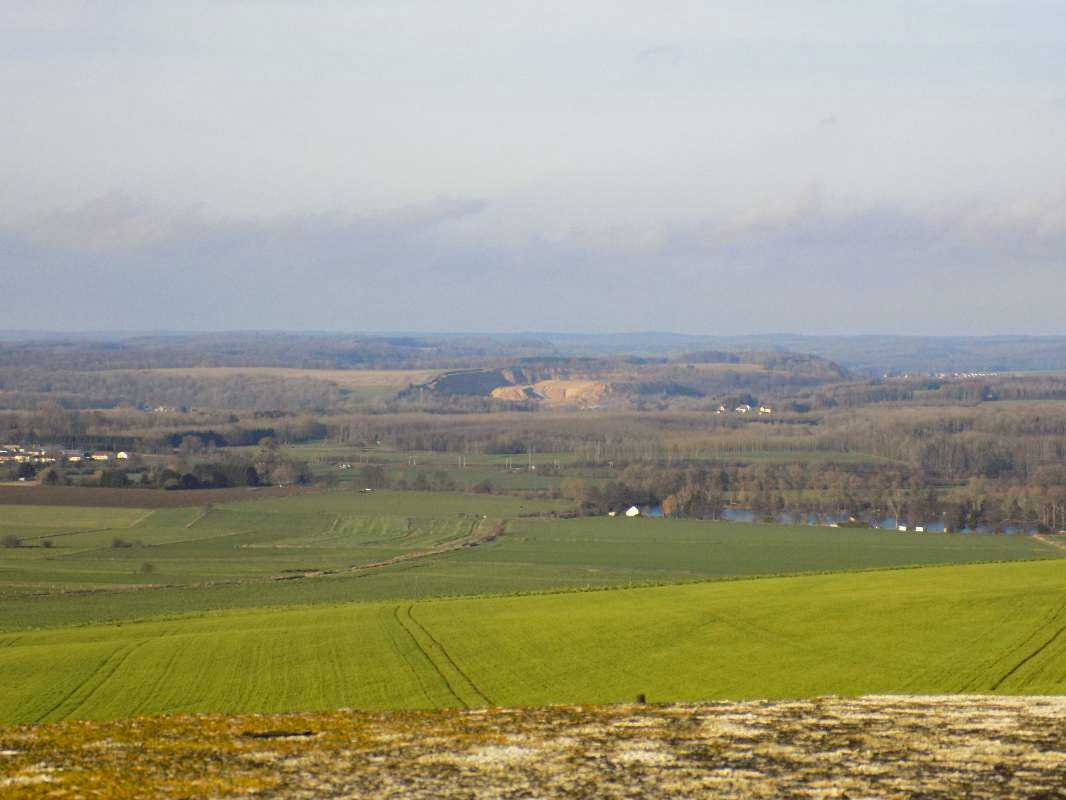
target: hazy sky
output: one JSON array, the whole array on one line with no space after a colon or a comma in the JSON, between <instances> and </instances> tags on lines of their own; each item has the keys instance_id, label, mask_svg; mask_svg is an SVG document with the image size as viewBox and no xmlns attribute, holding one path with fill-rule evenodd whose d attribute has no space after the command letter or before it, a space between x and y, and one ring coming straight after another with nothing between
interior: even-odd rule
<instances>
[{"instance_id":1,"label":"hazy sky","mask_svg":"<svg viewBox=\"0 0 1066 800\"><path fill-rule=\"evenodd\" d=\"M896 0L479 2L412 0L128 0L4 0L0 5L0 329L199 329L675 331L697 333L1066 333L1066 4L1060 0Z\"/></svg>"}]
</instances>

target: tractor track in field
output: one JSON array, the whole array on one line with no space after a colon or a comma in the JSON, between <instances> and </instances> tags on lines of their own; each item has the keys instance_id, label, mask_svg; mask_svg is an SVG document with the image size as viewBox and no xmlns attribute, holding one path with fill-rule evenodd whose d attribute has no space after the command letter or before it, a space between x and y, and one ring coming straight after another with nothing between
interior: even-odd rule
<instances>
[{"instance_id":1,"label":"tractor track in field","mask_svg":"<svg viewBox=\"0 0 1066 800\"><path fill-rule=\"evenodd\" d=\"M211 513L212 509L209 507L203 507L196 516L183 526L184 528L189 529L193 527Z\"/></svg>"},{"instance_id":2,"label":"tractor track in field","mask_svg":"<svg viewBox=\"0 0 1066 800\"><path fill-rule=\"evenodd\" d=\"M1035 539L1045 544L1062 552L1066 553L1066 542L1062 541L1058 541L1052 538L1042 534L1034 534Z\"/></svg>"},{"instance_id":3,"label":"tractor track in field","mask_svg":"<svg viewBox=\"0 0 1066 800\"><path fill-rule=\"evenodd\" d=\"M1066 630L1066 625L1061 625L1053 634L1017 662L990 686L993 691L998 690L1000 686L1027 663L1038 655L1058 639ZM1050 616L1048 622L1053 622L1058 620L1066 609L1066 602L1063 602ZM1036 637L1043 624L1028 636L1022 646L1027 644Z\"/></svg>"},{"instance_id":4,"label":"tractor track in field","mask_svg":"<svg viewBox=\"0 0 1066 800\"><path fill-rule=\"evenodd\" d=\"M476 546L492 541L503 534L507 521L503 520L501 524L485 535L478 533L485 518L480 518L473 522L467 535L458 539L451 540L426 550L401 554L379 561L353 565L346 567L333 569L313 570L271 577L260 581L246 581L253 582L295 580L350 573L383 568L397 564L448 553Z\"/></svg>"},{"instance_id":5,"label":"tractor track in field","mask_svg":"<svg viewBox=\"0 0 1066 800\"><path fill-rule=\"evenodd\" d=\"M472 691L488 706L496 706L489 696L479 688L472 679L459 665L446 650L443 645L413 614L413 605L408 605L407 614L410 619L440 651L443 656L453 668L469 686Z\"/></svg>"},{"instance_id":6,"label":"tractor track in field","mask_svg":"<svg viewBox=\"0 0 1066 800\"><path fill-rule=\"evenodd\" d=\"M400 613L401 606L396 606L393 611L393 615L397 624L407 635L415 647L428 663L460 707L468 710L469 706L460 696L432 656L422 645L412 630L404 623Z\"/></svg>"},{"instance_id":7,"label":"tractor track in field","mask_svg":"<svg viewBox=\"0 0 1066 800\"><path fill-rule=\"evenodd\" d=\"M402 554L380 561L354 565L334 569L310 570L281 575L221 581L210 581L187 584L144 584L42 592L27 592L20 596L39 597L59 595L80 595L124 593L165 589L197 589L258 584L348 574L379 569L397 564L445 554L480 545L494 540L504 533L507 520L503 520L490 533L478 535L483 519L479 519L472 523L469 533L464 537L452 540L426 550ZM206 537L165 543L171 545L241 535L249 531L238 531L215 537Z\"/></svg>"},{"instance_id":8,"label":"tractor track in field","mask_svg":"<svg viewBox=\"0 0 1066 800\"><path fill-rule=\"evenodd\" d=\"M80 529L64 531L57 533L47 533L36 536L29 536L19 537L25 542L35 541L49 539L55 540L60 538L82 534L107 532L110 531L123 530L123 528L105 527L100 528ZM68 555L68 553L56 554L61 557ZM84 550L76 551L77 552L84 552Z\"/></svg>"},{"instance_id":9,"label":"tractor track in field","mask_svg":"<svg viewBox=\"0 0 1066 800\"><path fill-rule=\"evenodd\" d=\"M66 713L68 717L72 715L88 701L126 661L134 652L144 645L144 641L131 643L108 656L83 680L76 685L57 702L39 716L36 722L40 722L72 700L81 690L95 681L95 683L84 697Z\"/></svg>"},{"instance_id":10,"label":"tractor track in field","mask_svg":"<svg viewBox=\"0 0 1066 800\"><path fill-rule=\"evenodd\" d=\"M1006 681L1027 663L1040 654L1057 640L1066 630L1065 624L1056 631L1042 644L1019 661L1009 670L996 681L992 684L991 689L995 691Z\"/></svg>"}]
</instances>

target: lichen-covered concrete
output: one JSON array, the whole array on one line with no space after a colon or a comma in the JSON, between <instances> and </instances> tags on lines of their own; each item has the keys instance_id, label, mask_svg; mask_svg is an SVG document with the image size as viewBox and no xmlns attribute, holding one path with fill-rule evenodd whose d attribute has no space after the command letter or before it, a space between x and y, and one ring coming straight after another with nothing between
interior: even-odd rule
<instances>
[{"instance_id":1,"label":"lichen-covered concrete","mask_svg":"<svg viewBox=\"0 0 1066 800\"><path fill-rule=\"evenodd\" d=\"M106 797L422 798L859 797L938 798L1066 798L1066 697L918 697L874 696L665 706L554 707L530 709L373 713L347 711L291 714L191 715L0 728L0 795L7 797Z\"/></svg>"}]
</instances>

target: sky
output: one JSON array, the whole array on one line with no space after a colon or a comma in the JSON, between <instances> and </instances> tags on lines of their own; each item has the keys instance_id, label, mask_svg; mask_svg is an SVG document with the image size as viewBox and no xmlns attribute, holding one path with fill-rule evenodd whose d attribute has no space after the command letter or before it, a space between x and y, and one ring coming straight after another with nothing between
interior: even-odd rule
<instances>
[{"instance_id":1,"label":"sky","mask_svg":"<svg viewBox=\"0 0 1066 800\"><path fill-rule=\"evenodd\" d=\"M610 1L250 0L3 0L0 11L0 328L37 330L658 331L725 335L783 331L810 334L1066 334L1066 4L1058 0L708 0Z\"/></svg>"}]
</instances>

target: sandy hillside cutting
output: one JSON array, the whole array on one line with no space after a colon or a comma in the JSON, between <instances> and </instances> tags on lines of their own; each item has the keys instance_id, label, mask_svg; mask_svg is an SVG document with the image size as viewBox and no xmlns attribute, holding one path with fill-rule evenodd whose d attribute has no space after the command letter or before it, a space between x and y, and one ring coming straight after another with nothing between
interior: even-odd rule
<instances>
[{"instance_id":1,"label":"sandy hillside cutting","mask_svg":"<svg viewBox=\"0 0 1066 800\"><path fill-rule=\"evenodd\" d=\"M531 384L500 387L492 390L491 396L496 399L517 402L529 400L536 400L547 406L588 408L600 405L609 391L608 385L601 381L581 380L550 379Z\"/></svg>"}]
</instances>

